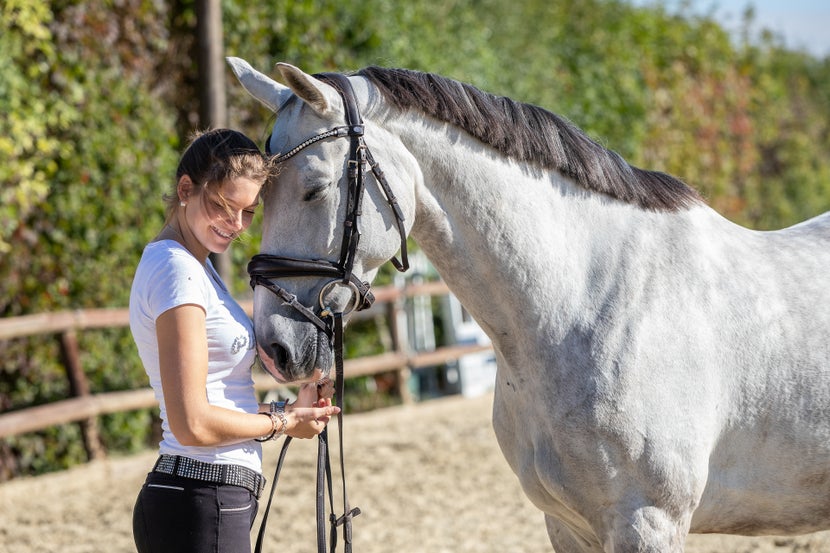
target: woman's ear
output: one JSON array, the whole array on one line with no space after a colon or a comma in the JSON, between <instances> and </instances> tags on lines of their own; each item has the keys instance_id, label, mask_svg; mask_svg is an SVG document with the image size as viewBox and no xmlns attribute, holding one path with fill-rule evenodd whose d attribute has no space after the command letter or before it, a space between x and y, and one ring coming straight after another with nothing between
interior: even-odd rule
<instances>
[{"instance_id":1,"label":"woman's ear","mask_svg":"<svg viewBox=\"0 0 830 553\"><path fill-rule=\"evenodd\" d=\"M193 192L194 185L192 181L189 176L185 174L181 176L178 182L177 187L177 192L180 202L187 202Z\"/></svg>"}]
</instances>

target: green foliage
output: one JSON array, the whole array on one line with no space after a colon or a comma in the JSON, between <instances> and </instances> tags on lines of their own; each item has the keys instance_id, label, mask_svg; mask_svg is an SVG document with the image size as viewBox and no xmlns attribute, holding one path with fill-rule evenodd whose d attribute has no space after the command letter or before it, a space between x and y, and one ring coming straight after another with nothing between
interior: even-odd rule
<instances>
[{"instance_id":1,"label":"green foliage","mask_svg":"<svg viewBox=\"0 0 830 553\"><path fill-rule=\"evenodd\" d=\"M78 425L61 425L50 428L39 433L13 437L5 439L0 442L0 450L4 455L4 476L8 477L14 474L38 474L68 468L87 460L80 429ZM9 452L15 453L11 464L7 459L12 457Z\"/></svg>"},{"instance_id":2,"label":"green foliage","mask_svg":"<svg viewBox=\"0 0 830 553\"><path fill-rule=\"evenodd\" d=\"M711 205L731 220L756 228L778 228L830 209L830 61L785 49L773 33L760 33L760 41L734 40L709 15L696 15L686 3L673 12L662 6L634 7L620 0L412 0L246 2L223 0L225 50L265 71L277 61L288 61L308 71L350 71L372 64L430 71L468 82L486 91L542 106L572 120L589 134L636 165L675 174L705 193ZM163 216L162 195L171 185L180 146L199 124L194 0L166 3L153 0L5 0L0 9L0 313L4 317L55 310L126 305L132 273L145 243L160 229ZM66 398L68 386L55 337L39 336L0 343L0 409L7 410ZM128 330L87 331L79 335L83 364L93 392L137 388L147 383ZM33 473L67 466L84 458L77 424L0 441L0 466L11 472ZM106 446L129 452L148 443L156 411L147 410L101 417L100 430ZM247 95L228 70L228 99L231 124L263 143L274 117ZM259 220L232 249L232 288L241 298L249 295L245 265L259 247ZM350 325L348 356L378 353L387 347L386 329L375 320ZM384 379L365 378L351 384L358 409L376 405ZM742 37L757 36L751 9L746 11ZM385 266L378 283L391 283L395 270Z\"/></svg>"},{"instance_id":3,"label":"green foliage","mask_svg":"<svg viewBox=\"0 0 830 553\"><path fill-rule=\"evenodd\" d=\"M793 224L826 210L830 204L830 165L827 154L830 150L830 121L828 117L827 102L830 91L830 59L819 61L800 53L787 51L771 45L765 54L753 58L757 68L752 75L752 118L755 125L755 146L757 153L757 163L752 172L750 184L744 192L746 208L741 218L752 226L763 228L777 228L786 224Z\"/></svg>"},{"instance_id":4,"label":"green foliage","mask_svg":"<svg viewBox=\"0 0 830 553\"><path fill-rule=\"evenodd\" d=\"M47 1L9 0L0 7L0 76L0 112L3 116L0 120L0 182L4 183L0 191L0 254L10 254L12 241L24 238L17 225L20 220L30 214L47 195L50 181L58 170L54 159L67 151L55 136L76 122L78 114L62 96L51 91L43 91L43 84L49 79L49 69L58 57L49 27L51 15ZM2 270L0 277L8 277L8 271Z\"/></svg>"},{"instance_id":5,"label":"green foliage","mask_svg":"<svg viewBox=\"0 0 830 553\"><path fill-rule=\"evenodd\" d=\"M143 409L133 412L115 413L101 417L100 421L103 447L109 452L136 453L144 450L151 445L156 445L150 441L155 436L153 432L158 416L158 409Z\"/></svg>"},{"instance_id":6,"label":"green foliage","mask_svg":"<svg viewBox=\"0 0 830 553\"><path fill-rule=\"evenodd\" d=\"M81 308L126 306L133 271L144 245L159 229L163 218L161 197L175 171L177 138L173 114L160 108L145 60L163 46L163 36L143 34L143 23L158 21L152 2L125 2L126 13L115 14L109 2L13 2L4 4L1 39L5 53L0 70L0 109L11 116L0 120L6 142L0 142L3 208L0 248L13 248L0 264L0 312L3 316ZM0 344L0 405L5 410L68 398L67 380L54 337L38 336ZM93 392L141 387L147 384L127 329L100 333L88 332L79 337L83 361ZM26 473L66 466L85 457L74 424L4 442L2 462Z\"/></svg>"}]
</instances>

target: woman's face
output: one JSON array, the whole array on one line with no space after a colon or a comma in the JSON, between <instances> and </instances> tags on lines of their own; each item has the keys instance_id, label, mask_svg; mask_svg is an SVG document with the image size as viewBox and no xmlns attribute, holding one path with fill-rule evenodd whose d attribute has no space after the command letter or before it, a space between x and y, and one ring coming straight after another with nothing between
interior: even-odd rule
<instances>
[{"instance_id":1,"label":"woman's face","mask_svg":"<svg viewBox=\"0 0 830 553\"><path fill-rule=\"evenodd\" d=\"M259 202L260 185L254 181L240 177L226 182L217 187L203 187L197 197L190 196L185 214L187 224L194 237L208 253L222 253L227 250L231 242L250 226Z\"/></svg>"}]
</instances>

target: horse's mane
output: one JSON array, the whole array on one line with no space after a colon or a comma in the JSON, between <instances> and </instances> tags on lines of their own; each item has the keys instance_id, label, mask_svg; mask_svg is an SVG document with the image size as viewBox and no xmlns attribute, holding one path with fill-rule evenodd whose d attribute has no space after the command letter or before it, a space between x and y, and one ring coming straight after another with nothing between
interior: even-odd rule
<instances>
[{"instance_id":1,"label":"horse's mane","mask_svg":"<svg viewBox=\"0 0 830 553\"><path fill-rule=\"evenodd\" d=\"M539 164L573 178L583 187L650 210L673 211L689 207L703 200L698 193L678 179L664 173L645 170L629 165L616 153L601 146L567 120L539 107L483 92L471 85L433 74L403 69L394 69L371 66L358 71L358 75L368 78L380 91L387 102L402 110L417 109L430 116L458 127L510 158Z\"/></svg>"}]
</instances>

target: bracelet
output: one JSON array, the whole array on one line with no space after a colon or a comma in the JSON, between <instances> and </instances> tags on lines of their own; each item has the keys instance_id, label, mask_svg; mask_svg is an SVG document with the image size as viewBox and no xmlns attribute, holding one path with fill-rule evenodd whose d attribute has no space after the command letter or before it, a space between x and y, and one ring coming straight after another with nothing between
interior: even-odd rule
<instances>
[{"instance_id":1,"label":"bracelet","mask_svg":"<svg viewBox=\"0 0 830 553\"><path fill-rule=\"evenodd\" d=\"M278 419L274 413L258 413L258 414L266 416L270 418L272 424L272 428L269 434L259 438L255 438L255 441L259 442L263 442L271 440L276 439Z\"/></svg>"},{"instance_id":2,"label":"bracelet","mask_svg":"<svg viewBox=\"0 0 830 553\"><path fill-rule=\"evenodd\" d=\"M288 403L285 401L272 401L270 404L270 415L273 419L278 418L281 424L279 431L275 431L273 439L277 439L286 433L288 422L285 413L285 407Z\"/></svg>"}]
</instances>

